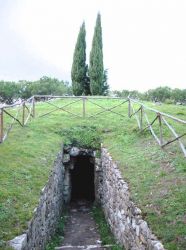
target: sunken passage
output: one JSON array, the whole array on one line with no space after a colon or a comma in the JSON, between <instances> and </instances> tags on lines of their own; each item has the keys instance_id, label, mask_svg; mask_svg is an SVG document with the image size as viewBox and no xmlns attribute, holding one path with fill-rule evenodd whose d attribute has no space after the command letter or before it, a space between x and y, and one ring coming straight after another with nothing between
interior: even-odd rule
<instances>
[{"instance_id":1,"label":"sunken passage","mask_svg":"<svg viewBox=\"0 0 186 250\"><path fill-rule=\"evenodd\" d=\"M73 148L64 150L64 158L63 162L65 166L65 181L64 196L66 197L67 211L67 220L65 224L64 233L64 239L61 245L57 249L109 249L111 246L102 246L100 236L92 215L92 206L95 199L95 159L93 150Z\"/></svg>"}]
</instances>

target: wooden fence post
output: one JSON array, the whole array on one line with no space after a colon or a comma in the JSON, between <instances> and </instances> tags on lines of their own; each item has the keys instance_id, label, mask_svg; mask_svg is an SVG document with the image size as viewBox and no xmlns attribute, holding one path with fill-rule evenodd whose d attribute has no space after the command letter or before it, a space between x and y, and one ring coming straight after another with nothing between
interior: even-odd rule
<instances>
[{"instance_id":1,"label":"wooden fence post","mask_svg":"<svg viewBox=\"0 0 186 250\"><path fill-rule=\"evenodd\" d=\"M140 129L142 132L143 128L143 106L141 106L140 113Z\"/></svg>"},{"instance_id":2,"label":"wooden fence post","mask_svg":"<svg viewBox=\"0 0 186 250\"><path fill-rule=\"evenodd\" d=\"M34 119L35 117L35 97L33 97L32 104L32 113Z\"/></svg>"},{"instance_id":3,"label":"wooden fence post","mask_svg":"<svg viewBox=\"0 0 186 250\"><path fill-rule=\"evenodd\" d=\"M128 99L128 116L130 119L131 115L131 102L129 97Z\"/></svg>"},{"instance_id":4,"label":"wooden fence post","mask_svg":"<svg viewBox=\"0 0 186 250\"><path fill-rule=\"evenodd\" d=\"M2 127L4 127L3 120L3 108L1 108L0 111L0 143L4 142L3 141L4 134L3 133L4 128Z\"/></svg>"},{"instance_id":5,"label":"wooden fence post","mask_svg":"<svg viewBox=\"0 0 186 250\"><path fill-rule=\"evenodd\" d=\"M163 138L162 125L162 121L161 116L162 115L158 114L159 125L160 131L160 146L164 145L163 144Z\"/></svg>"},{"instance_id":6,"label":"wooden fence post","mask_svg":"<svg viewBox=\"0 0 186 250\"><path fill-rule=\"evenodd\" d=\"M85 118L86 112L86 97L82 97L83 105L83 118Z\"/></svg>"},{"instance_id":7,"label":"wooden fence post","mask_svg":"<svg viewBox=\"0 0 186 250\"><path fill-rule=\"evenodd\" d=\"M25 102L23 102L22 105L22 124L24 127L25 123Z\"/></svg>"}]
</instances>

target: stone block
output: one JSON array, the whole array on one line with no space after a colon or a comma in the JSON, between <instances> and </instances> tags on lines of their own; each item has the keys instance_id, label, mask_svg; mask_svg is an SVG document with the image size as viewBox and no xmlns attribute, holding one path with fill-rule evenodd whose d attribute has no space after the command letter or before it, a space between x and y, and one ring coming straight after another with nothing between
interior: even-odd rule
<instances>
[{"instance_id":1,"label":"stone block","mask_svg":"<svg viewBox=\"0 0 186 250\"><path fill-rule=\"evenodd\" d=\"M16 237L8 242L8 245L14 249L17 250L21 250L26 247L27 239L27 234L23 234L21 235Z\"/></svg>"}]
</instances>

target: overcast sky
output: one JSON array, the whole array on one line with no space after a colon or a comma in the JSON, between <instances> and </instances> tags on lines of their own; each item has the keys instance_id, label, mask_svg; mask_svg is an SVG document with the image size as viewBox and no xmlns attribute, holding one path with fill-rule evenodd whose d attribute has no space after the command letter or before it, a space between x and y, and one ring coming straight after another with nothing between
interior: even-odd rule
<instances>
[{"instance_id":1,"label":"overcast sky","mask_svg":"<svg viewBox=\"0 0 186 250\"><path fill-rule=\"evenodd\" d=\"M186 88L186 0L0 0L0 79L9 80L22 80L20 79L33 80L38 79L44 75L70 81L70 74L74 49L80 26L85 20L87 35L87 63L91 47L92 39L97 13L100 12L102 19L103 39L104 67L108 69L109 84L112 89L137 89L143 91L148 89L166 85L172 87Z\"/></svg>"}]
</instances>

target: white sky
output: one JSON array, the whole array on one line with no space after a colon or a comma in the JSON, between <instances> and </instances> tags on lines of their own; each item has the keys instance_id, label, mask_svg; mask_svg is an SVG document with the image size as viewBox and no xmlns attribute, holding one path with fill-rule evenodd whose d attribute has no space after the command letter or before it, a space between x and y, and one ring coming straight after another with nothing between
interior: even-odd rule
<instances>
[{"instance_id":1,"label":"white sky","mask_svg":"<svg viewBox=\"0 0 186 250\"><path fill-rule=\"evenodd\" d=\"M23 79L32 80L38 79L44 75L55 77L65 80L70 80L70 74L74 49L80 26L85 20L87 35L87 58L90 51L97 12L100 11L102 18L104 63L104 67L108 69L109 84L112 89L136 89L143 91L148 89L166 85L172 87L186 88L186 0L0 0L0 79L9 80L19 80Z\"/></svg>"}]
</instances>

